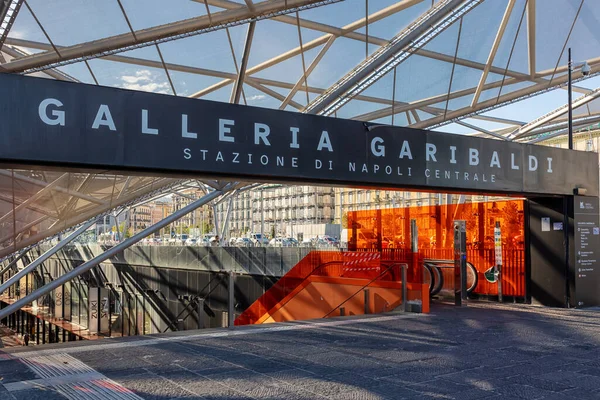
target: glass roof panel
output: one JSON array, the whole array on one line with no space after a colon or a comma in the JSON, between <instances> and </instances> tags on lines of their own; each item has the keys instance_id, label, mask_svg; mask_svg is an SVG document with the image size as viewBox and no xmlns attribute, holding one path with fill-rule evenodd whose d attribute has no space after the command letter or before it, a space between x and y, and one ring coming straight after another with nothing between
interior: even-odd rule
<instances>
[{"instance_id":1,"label":"glass roof panel","mask_svg":"<svg viewBox=\"0 0 600 400\"><path fill-rule=\"evenodd\" d=\"M365 47L364 43L343 37L340 37L333 43L321 61L310 76L310 84L319 87L326 88L338 81L343 76L358 64L364 60L365 56Z\"/></svg>"},{"instance_id":2,"label":"glass roof panel","mask_svg":"<svg viewBox=\"0 0 600 400\"><path fill-rule=\"evenodd\" d=\"M467 14L463 19L460 41L457 57L485 64L487 60L507 5L508 0L497 0L495 1L487 1L482 3Z\"/></svg>"},{"instance_id":3,"label":"glass roof panel","mask_svg":"<svg viewBox=\"0 0 600 400\"><path fill-rule=\"evenodd\" d=\"M23 39L50 44L39 25L35 21L32 14L27 7L21 7L21 8L8 35L9 38Z\"/></svg>"},{"instance_id":4,"label":"glass roof panel","mask_svg":"<svg viewBox=\"0 0 600 400\"><path fill-rule=\"evenodd\" d=\"M58 45L72 45L130 32L124 17L116 1L86 1L56 0L52 1L40 0L27 0L29 5L53 42Z\"/></svg>"},{"instance_id":5,"label":"glass roof panel","mask_svg":"<svg viewBox=\"0 0 600 400\"><path fill-rule=\"evenodd\" d=\"M526 10L527 0L517 0L513 9L494 58L493 65L503 69L507 67L507 63L511 58L511 69L520 72L528 72L528 66L527 29L527 15Z\"/></svg>"},{"instance_id":6,"label":"glass roof panel","mask_svg":"<svg viewBox=\"0 0 600 400\"><path fill-rule=\"evenodd\" d=\"M431 7L431 2L423 1L399 12L397 12L381 20L369 23L369 35L388 40L391 39L402 31L413 21L425 12ZM377 11L381 10L398 2L397 0L379 0L376 2L369 2L369 13L372 14ZM360 31L364 33L366 29L362 28Z\"/></svg>"},{"instance_id":7,"label":"glass roof panel","mask_svg":"<svg viewBox=\"0 0 600 400\"><path fill-rule=\"evenodd\" d=\"M198 2L186 0L171 0L167 3L161 0L120 0L134 30L139 30L187 19L199 16L206 15L206 8L203 2ZM211 12L222 10L215 8L211 8ZM118 2L114 1L115 5Z\"/></svg>"},{"instance_id":8,"label":"glass roof panel","mask_svg":"<svg viewBox=\"0 0 600 400\"><path fill-rule=\"evenodd\" d=\"M325 6L328 8L324 13L324 10L320 8L315 8L303 11L301 17L326 24L341 27L365 17L365 0L347 0L335 3Z\"/></svg>"},{"instance_id":9,"label":"glass roof panel","mask_svg":"<svg viewBox=\"0 0 600 400\"><path fill-rule=\"evenodd\" d=\"M179 181L171 179L150 177L130 177L118 175L93 174L74 172L14 170L0 170L0 257L1 258L15 251L42 240L103 213L129 203L158 189L168 192L170 187Z\"/></svg>"},{"instance_id":10,"label":"glass roof panel","mask_svg":"<svg viewBox=\"0 0 600 400\"><path fill-rule=\"evenodd\" d=\"M552 1L552 7L536 7L536 71L554 69L556 66L568 36L570 28L574 21L581 1L577 0L567 0L559 2ZM595 6L600 6L597 1Z\"/></svg>"},{"instance_id":11,"label":"glass roof panel","mask_svg":"<svg viewBox=\"0 0 600 400\"><path fill-rule=\"evenodd\" d=\"M212 32L189 37L161 44L160 47L165 63L169 63L207 69L219 72L224 72L235 73L236 71L231 50L227 36L226 30L220 30ZM236 55L238 66L240 65L241 55Z\"/></svg>"}]
</instances>

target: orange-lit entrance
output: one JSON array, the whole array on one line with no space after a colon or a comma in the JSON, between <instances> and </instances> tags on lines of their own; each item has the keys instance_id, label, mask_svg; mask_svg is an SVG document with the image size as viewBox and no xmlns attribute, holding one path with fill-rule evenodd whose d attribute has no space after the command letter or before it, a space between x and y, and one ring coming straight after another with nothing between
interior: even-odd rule
<instances>
[{"instance_id":1,"label":"orange-lit entrance","mask_svg":"<svg viewBox=\"0 0 600 400\"><path fill-rule=\"evenodd\" d=\"M472 203L436 205L348 212L346 218L348 233L348 250L368 250L381 252L383 259L392 259L395 253L411 251L411 220L416 221L418 234L417 247L418 253L423 259L423 269L425 280L430 284L431 294L434 296L454 291L454 267L453 220L464 220L466 224L466 238L468 290L470 298L498 299L498 284L494 269L496 265L496 245L494 238L494 230L499 223L501 236L502 272L501 277L502 293L505 298L516 301L527 301L526 286L525 223L524 200L504 200Z\"/></svg>"}]
</instances>

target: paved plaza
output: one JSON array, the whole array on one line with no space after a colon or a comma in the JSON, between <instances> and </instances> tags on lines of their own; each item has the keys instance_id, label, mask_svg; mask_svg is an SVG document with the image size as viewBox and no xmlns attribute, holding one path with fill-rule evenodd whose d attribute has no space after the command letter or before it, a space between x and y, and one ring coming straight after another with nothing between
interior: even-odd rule
<instances>
[{"instance_id":1,"label":"paved plaza","mask_svg":"<svg viewBox=\"0 0 600 400\"><path fill-rule=\"evenodd\" d=\"M0 354L1 399L169 399L476 399L600 399L600 312L539 308L530 306L470 304L467 308L435 306L429 315L395 313L352 319L336 319L265 326L254 326L225 330L190 331L160 336L135 337L62 345L12 349Z\"/></svg>"}]
</instances>

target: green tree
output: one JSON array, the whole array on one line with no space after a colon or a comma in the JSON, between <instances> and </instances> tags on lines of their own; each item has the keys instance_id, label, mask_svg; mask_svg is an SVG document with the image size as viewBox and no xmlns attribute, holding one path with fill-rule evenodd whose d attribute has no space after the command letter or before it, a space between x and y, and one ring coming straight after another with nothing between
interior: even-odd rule
<instances>
[{"instance_id":1,"label":"green tree","mask_svg":"<svg viewBox=\"0 0 600 400\"><path fill-rule=\"evenodd\" d=\"M211 223L205 221L202 227L202 234L206 234L212 231L213 227Z\"/></svg>"}]
</instances>

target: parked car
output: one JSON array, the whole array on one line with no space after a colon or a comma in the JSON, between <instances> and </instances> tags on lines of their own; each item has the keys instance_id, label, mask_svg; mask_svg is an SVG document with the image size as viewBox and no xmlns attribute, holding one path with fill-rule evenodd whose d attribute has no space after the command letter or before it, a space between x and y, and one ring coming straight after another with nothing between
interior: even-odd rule
<instances>
[{"instance_id":1,"label":"parked car","mask_svg":"<svg viewBox=\"0 0 600 400\"><path fill-rule=\"evenodd\" d=\"M290 242L285 238L274 238L269 242L269 246L274 247L287 247L291 246Z\"/></svg>"},{"instance_id":2,"label":"parked car","mask_svg":"<svg viewBox=\"0 0 600 400\"><path fill-rule=\"evenodd\" d=\"M290 237L286 238L286 239L289 243L290 246L298 246L300 245L297 239Z\"/></svg>"},{"instance_id":3,"label":"parked car","mask_svg":"<svg viewBox=\"0 0 600 400\"><path fill-rule=\"evenodd\" d=\"M198 245L198 239L190 237L185 241L185 245L188 246L194 246Z\"/></svg>"},{"instance_id":4,"label":"parked car","mask_svg":"<svg viewBox=\"0 0 600 400\"><path fill-rule=\"evenodd\" d=\"M321 239L326 242L332 247L339 247L339 240L330 236L326 235L324 235Z\"/></svg>"},{"instance_id":5,"label":"parked car","mask_svg":"<svg viewBox=\"0 0 600 400\"><path fill-rule=\"evenodd\" d=\"M251 247L254 245L251 239L243 237L242 238L238 238L235 242L235 246L242 247Z\"/></svg>"}]
</instances>

